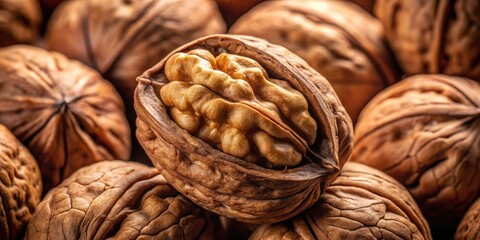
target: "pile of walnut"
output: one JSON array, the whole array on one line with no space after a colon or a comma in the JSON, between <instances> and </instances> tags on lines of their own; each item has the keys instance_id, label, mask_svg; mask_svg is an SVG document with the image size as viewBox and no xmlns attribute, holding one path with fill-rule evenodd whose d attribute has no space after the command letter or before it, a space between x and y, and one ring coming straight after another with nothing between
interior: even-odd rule
<instances>
[{"instance_id":1,"label":"pile of walnut","mask_svg":"<svg viewBox=\"0 0 480 240\"><path fill-rule=\"evenodd\" d=\"M476 0L351 0L347 1L319 0L111 0L0 0L0 239L267 239L468 239L480 239L480 138L480 2Z\"/></svg>"}]
</instances>

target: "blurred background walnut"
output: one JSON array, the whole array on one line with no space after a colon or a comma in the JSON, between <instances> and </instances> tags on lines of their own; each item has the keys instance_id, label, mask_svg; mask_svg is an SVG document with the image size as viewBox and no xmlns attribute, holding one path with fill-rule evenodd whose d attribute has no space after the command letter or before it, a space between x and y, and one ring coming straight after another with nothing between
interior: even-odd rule
<instances>
[{"instance_id":1,"label":"blurred background walnut","mask_svg":"<svg viewBox=\"0 0 480 240\"><path fill-rule=\"evenodd\" d=\"M467 79L442 75L417 75L403 80L375 97L367 106L362 113L356 126L355 145L351 160L366 164L384 171L394 177L406 186L412 194L432 226L453 227L480 194L480 181L477 180L480 173L480 117L480 84Z\"/></svg>"},{"instance_id":2,"label":"blurred background walnut","mask_svg":"<svg viewBox=\"0 0 480 240\"><path fill-rule=\"evenodd\" d=\"M232 27L229 32L235 34L243 34L263 38L275 44L283 46L302 57L306 62L321 74L330 82L353 121L355 122L360 111L375 94L396 81L396 68L393 62L393 58L385 46L383 29L379 21L356 5L352 3L343 1L332 1L312 0L310 1L275 1L265 2L259 5L240 18Z\"/></svg>"},{"instance_id":3,"label":"blurred background walnut","mask_svg":"<svg viewBox=\"0 0 480 240\"><path fill-rule=\"evenodd\" d=\"M40 240L49 239L149 239L218 239L222 232L218 217L196 206L176 191L165 180L158 172L158 170L139 163L119 161L103 161L80 169L49 192L39 205L28 227L26 239Z\"/></svg>"},{"instance_id":4,"label":"blurred background walnut","mask_svg":"<svg viewBox=\"0 0 480 240\"><path fill-rule=\"evenodd\" d=\"M25 230L41 198L42 190L42 186L40 170L35 160L28 150L24 147L6 127L0 124L0 239L7 240L22 239Z\"/></svg>"},{"instance_id":5,"label":"blurred background walnut","mask_svg":"<svg viewBox=\"0 0 480 240\"><path fill-rule=\"evenodd\" d=\"M42 13L41 15L40 7L37 0L0 0L0 47L21 43L33 43L38 37Z\"/></svg>"},{"instance_id":6,"label":"blurred background walnut","mask_svg":"<svg viewBox=\"0 0 480 240\"><path fill-rule=\"evenodd\" d=\"M387 37L396 57L406 74L427 73L441 73L468 77L474 80L480 81L480 0L453 0L449 1L431 0L377 0L374 11L376 15L384 25Z\"/></svg>"},{"instance_id":7,"label":"blurred background walnut","mask_svg":"<svg viewBox=\"0 0 480 240\"><path fill-rule=\"evenodd\" d=\"M286 49L255 37L219 34L198 39L182 46L138 78L139 84L135 92L135 109L137 113L137 137L154 164L173 187L197 204L213 212L240 221L258 224L276 222L290 218L312 205L337 174L350 155L353 136L351 121L327 80L300 58Z\"/></svg>"},{"instance_id":8,"label":"blurred background walnut","mask_svg":"<svg viewBox=\"0 0 480 240\"><path fill-rule=\"evenodd\" d=\"M45 40L47 48L64 53L69 57L79 60L96 69L117 88L127 107L127 116L133 130L134 129L135 113L133 109L133 93L136 86L136 77L159 61L178 46L202 36L217 33L223 33L225 29L225 24L217 7L213 0L115 0L108 1L88 0L72 0L63 3L54 12L48 26ZM132 138L134 145L133 159L144 157L137 150L136 138Z\"/></svg>"},{"instance_id":9,"label":"blurred background walnut","mask_svg":"<svg viewBox=\"0 0 480 240\"><path fill-rule=\"evenodd\" d=\"M459 225L457 229L455 234L455 238L456 240L475 239L479 239L480 237L480 197L469 209L466 213Z\"/></svg>"},{"instance_id":10,"label":"blurred background walnut","mask_svg":"<svg viewBox=\"0 0 480 240\"><path fill-rule=\"evenodd\" d=\"M38 161L44 181L44 191L48 190L79 168L94 162L107 159L128 159L131 151L130 140L130 133L127 121L124 115L124 108L120 97L111 84L90 68L76 61L69 60L65 56L38 48L26 46L12 46L0 50L0 122L10 129L25 145L32 153Z\"/></svg>"},{"instance_id":11,"label":"blurred background walnut","mask_svg":"<svg viewBox=\"0 0 480 240\"><path fill-rule=\"evenodd\" d=\"M256 240L297 239L303 240L312 239L421 239L432 239L428 224L414 200L403 186L385 173L361 164L351 162L347 162L337 178L331 184L315 205L294 218L277 224L260 226L249 239Z\"/></svg>"}]
</instances>

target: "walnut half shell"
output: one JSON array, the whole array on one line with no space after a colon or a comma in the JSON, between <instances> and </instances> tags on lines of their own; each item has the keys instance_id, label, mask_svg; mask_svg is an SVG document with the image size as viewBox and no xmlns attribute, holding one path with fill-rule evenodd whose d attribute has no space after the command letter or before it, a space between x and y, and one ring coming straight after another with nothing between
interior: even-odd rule
<instances>
[{"instance_id":1,"label":"walnut half shell","mask_svg":"<svg viewBox=\"0 0 480 240\"><path fill-rule=\"evenodd\" d=\"M11 239L20 239L23 235L27 225L31 218L40 200L42 192L42 186L40 170L35 160L28 150L24 147L6 127L0 124L0 239L8 240Z\"/></svg>"},{"instance_id":2,"label":"walnut half shell","mask_svg":"<svg viewBox=\"0 0 480 240\"><path fill-rule=\"evenodd\" d=\"M382 172L364 165L352 162L347 162L339 175L327 189L316 204L298 216L288 221L271 225L262 225L251 235L250 240L265 240L288 239L308 240L312 239L385 239L410 240L432 239L429 227L419 208L409 193L399 182Z\"/></svg>"},{"instance_id":3,"label":"walnut half shell","mask_svg":"<svg viewBox=\"0 0 480 240\"><path fill-rule=\"evenodd\" d=\"M42 240L47 239L179 239L217 239L221 228L217 217L194 205L171 187L159 173L157 169L139 163L119 161L102 161L80 169L47 194L38 207L28 227L26 239Z\"/></svg>"},{"instance_id":4,"label":"walnut half shell","mask_svg":"<svg viewBox=\"0 0 480 240\"><path fill-rule=\"evenodd\" d=\"M312 205L349 157L351 149L352 134L351 121L328 82L301 59L284 48L253 37L229 35L211 35L182 46L137 79L139 83L135 93L135 106L137 113L137 136L153 163L176 189L197 204L216 213L245 222L256 223L276 222L292 217Z\"/></svg>"}]
</instances>

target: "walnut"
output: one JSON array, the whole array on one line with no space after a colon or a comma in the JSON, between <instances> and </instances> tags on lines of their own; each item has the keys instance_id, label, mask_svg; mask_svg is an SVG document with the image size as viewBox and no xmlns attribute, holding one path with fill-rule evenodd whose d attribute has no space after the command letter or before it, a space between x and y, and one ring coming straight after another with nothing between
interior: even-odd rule
<instances>
[{"instance_id":1,"label":"walnut","mask_svg":"<svg viewBox=\"0 0 480 240\"><path fill-rule=\"evenodd\" d=\"M384 25L387 37L400 65L407 74L426 73L442 73L450 75L464 76L478 81L480 77L480 49L479 45L480 39L480 0L456 0L448 1L430 0L426 1L408 0L378 0L374 11L376 15Z\"/></svg>"},{"instance_id":2,"label":"walnut","mask_svg":"<svg viewBox=\"0 0 480 240\"><path fill-rule=\"evenodd\" d=\"M350 155L352 136L351 122L331 87L325 79L298 57L284 48L253 37L230 35L212 35L192 42L177 49L137 79L139 83L135 93L135 106L137 113L137 136L153 163L176 189L197 204L218 214L249 223L262 223L279 221L292 217L314 203L320 194L338 172Z\"/></svg>"},{"instance_id":3,"label":"walnut","mask_svg":"<svg viewBox=\"0 0 480 240\"><path fill-rule=\"evenodd\" d=\"M96 72L79 62L70 60L63 55L28 46L12 46L0 50L0 123L6 125L26 146L32 153L38 161L44 181L44 187L45 191L58 184L63 179L82 166L98 161L108 159L128 159L130 154L130 132L127 121L124 115L124 108L120 97L111 84L105 80Z\"/></svg>"},{"instance_id":4,"label":"walnut","mask_svg":"<svg viewBox=\"0 0 480 240\"><path fill-rule=\"evenodd\" d=\"M122 239L214 239L220 232L218 217L213 215L194 205L169 185L156 169L139 163L119 161L102 161L80 169L49 192L39 205L28 227L26 238L38 240L49 239Z\"/></svg>"},{"instance_id":5,"label":"walnut","mask_svg":"<svg viewBox=\"0 0 480 240\"><path fill-rule=\"evenodd\" d=\"M310 1L269 1L261 4L238 20L230 29L230 33L248 35L263 38L275 44L281 45L302 57L311 66L326 78L332 85L353 121L355 122L360 111L375 94L396 81L396 70L392 57L387 50L381 23L372 16L350 2L312 0Z\"/></svg>"},{"instance_id":6,"label":"walnut","mask_svg":"<svg viewBox=\"0 0 480 240\"><path fill-rule=\"evenodd\" d=\"M347 162L338 176L326 190L315 205L298 216L285 222L269 225L262 225L251 235L250 240L287 239L419 239L432 239L428 224L414 200L405 188L391 177L382 172L359 163Z\"/></svg>"},{"instance_id":7,"label":"walnut","mask_svg":"<svg viewBox=\"0 0 480 240\"><path fill-rule=\"evenodd\" d=\"M462 217L466 210L480 194L480 182L476 180L480 170L480 153L477 147L480 143L479 134L479 127L480 85L467 79L442 75L418 75L406 79L376 96L363 111L356 126L355 145L352 155L352 160L369 165L384 171L394 177L406 186L412 194L431 224L446 227Z\"/></svg>"},{"instance_id":8,"label":"walnut","mask_svg":"<svg viewBox=\"0 0 480 240\"><path fill-rule=\"evenodd\" d=\"M461 221L456 231L455 235L455 239L459 240L470 239L479 239L480 237L480 197L469 209Z\"/></svg>"},{"instance_id":9,"label":"walnut","mask_svg":"<svg viewBox=\"0 0 480 240\"><path fill-rule=\"evenodd\" d=\"M38 4L37 0L0 0L0 47L21 43L31 43L37 39L42 17L39 4Z\"/></svg>"},{"instance_id":10,"label":"walnut","mask_svg":"<svg viewBox=\"0 0 480 240\"><path fill-rule=\"evenodd\" d=\"M30 153L15 137L5 126L0 125L0 219L0 239L8 240L21 239L24 231L35 209L40 201L42 190L41 176L39 168L34 158Z\"/></svg>"}]
</instances>

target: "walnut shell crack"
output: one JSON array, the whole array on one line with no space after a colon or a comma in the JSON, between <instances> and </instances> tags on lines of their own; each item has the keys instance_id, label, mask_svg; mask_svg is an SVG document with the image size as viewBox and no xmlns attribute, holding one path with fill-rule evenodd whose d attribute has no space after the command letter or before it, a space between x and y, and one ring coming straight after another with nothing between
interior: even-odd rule
<instances>
[{"instance_id":1,"label":"walnut shell crack","mask_svg":"<svg viewBox=\"0 0 480 240\"><path fill-rule=\"evenodd\" d=\"M15 137L5 126L0 125L0 219L0 239L18 239L22 237L27 226L37 206L41 199L42 190L42 186L40 170L34 158L30 153Z\"/></svg>"},{"instance_id":2,"label":"walnut shell crack","mask_svg":"<svg viewBox=\"0 0 480 240\"><path fill-rule=\"evenodd\" d=\"M475 180L480 171L480 153L477 147L480 143L479 133L480 127L479 109L480 103L480 85L470 79L431 74L433 75L418 75L405 79L376 96L363 111L356 126L355 147L352 154L352 160L366 164L384 171L398 180L407 187L414 197L432 226L439 225L447 226L459 221L467 209L480 194L480 182Z\"/></svg>"},{"instance_id":3,"label":"walnut shell crack","mask_svg":"<svg viewBox=\"0 0 480 240\"><path fill-rule=\"evenodd\" d=\"M179 48L137 79L138 85L135 94L135 108L137 112L137 137L154 164L175 188L195 203L218 214L246 222L255 223L277 222L292 217L313 204L350 156L352 131L350 119L327 81L298 57L284 48L253 37L229 35L212 35L194 41ZM160 89L169 82L165 74L165 66L169 58L178 53L185 53L198 48L205 49L215 56L224 53L239 55L256 61L263 67L270 77L287 81L296 91L301 92L307 101L309 111L318 126L314 143L307 148L300 164L290 168L276 169L262 166L238 158L220 151L186 131L172 120L160 96Z\"/></svg>"},{"instance_id":4,"label":"walnut shell crack","mask_svg":"<svg viewBox=\"0 0 480 240\"><path fill-rule=\"evenodd\" d=\"M110 239L140 239L144 238L163 239L214 239L220 232L218 217L194 205L171 187L159 173L157 169L139 163L119 161L102 161L80 169L49 192L39 205L28 227L26 239Z\"/></svg>"},{"instance_id":5,"label":"walnut shell crack","mask_svg":"<svg viewBox=\"0 0 480 240\"><path fill-rule=\"evenodd\" d=\"M0 47L21 43L31 43L37 39L42 16L39 4L36 0L0 0Z\"/></svg>"},{"instance_id":6,"label":"walnut shell crack","mask_svg":"<svg viewBox=\"0 0 480 240\"><path fill-rule=\"evenodd\" d=\"M285 47L301 57L330 82L353 121L355 122L361 110L374 95L386 87L396 82L398 78L397 67L386 45L386 39L381 23L375 18L352 3L344 1L316 0L308 1L268 1L260 4L239 19L230 29L229 33L255 36Z\"/></svg>"},{"instance_id":7,"label":"walnut shell crack","mask_svg":"<svg viewBox=\"0 0 480 240\"><path fill-rule=\"evenodd\" d=\"M60 54L46 51L42 49L28 46L12 46L0 50L0 123L11 129L17 138L22 141L36 158L41 169L44 182L44 191L48 190L79 168L94 162L107 159L117 159L128 160L131 150L129 126L125 116L123 102L113 86L92 69L76 61L71 60Z\"/></svg>"},{"instance_id":8,"label":"walnut shell crack","mask_svg":"<svg viewBox=\"0 0 480 240\"><path fill-rule=\"evenodd\" d=\"M249 240L298 239L399 239L432 239L429 227L418 206L408 192L399 182L382 172L364 165L348 161L338 176L326 190L315 205L294 218L280 223L269 225L262 225L250 236Z\"/></svg>"}]
</instances>

